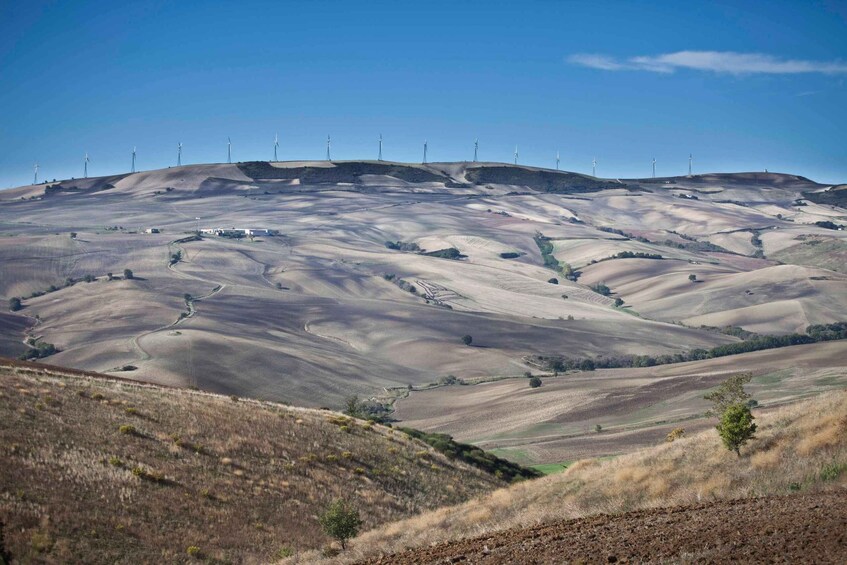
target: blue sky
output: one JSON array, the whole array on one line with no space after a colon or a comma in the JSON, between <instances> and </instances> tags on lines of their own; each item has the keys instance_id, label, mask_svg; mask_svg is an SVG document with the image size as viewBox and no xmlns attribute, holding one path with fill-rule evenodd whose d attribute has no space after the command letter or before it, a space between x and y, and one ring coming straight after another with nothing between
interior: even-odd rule
<instances>
[{"instance_id":1,"label":"blue sky","mask_svg":"<svg viewBox=\"0 0 847 565\"><path fill-rule=\"evenodd\" d=\"M699 3L695 2L392 2L159 2L0 0L0 188L30 183L34 161L40 164L40 179L82 176L83 154L89 152L91 176L128 171L132 146L138 146L138 168L151 169L175 164L177 141L184 144L183 163L225 162L227 135L232 138L234 160L271 159L274 133L280 134L280 159L323 159L327 134L332 134L334 159L376 158L378 134L385 137L385 159L420 162L423 140L429 140L429 160L470 160L475 137L480 138L480 159L510 162L517 143L522 163L553 167L558 149L563 169L588 172L596 155L599 177L649 176L653 156L660 175L685 174L689 152L694 154L694 172L764 170L798 173L822 182L847 182L847 2Z\"/></svg>"}]
</instances>

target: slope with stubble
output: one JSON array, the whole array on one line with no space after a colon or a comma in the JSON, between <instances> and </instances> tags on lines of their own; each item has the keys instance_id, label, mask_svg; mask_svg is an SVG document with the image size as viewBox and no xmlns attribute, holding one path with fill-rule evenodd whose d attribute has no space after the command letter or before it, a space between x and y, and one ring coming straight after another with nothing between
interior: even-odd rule
<instances>
[{"instance_id":1,"label":"slope with stubble","mask_svg":"<svg viewBox=\"0 0 847 565\"><path fill-rule=\"evenodd\" d=\"M49 367L5 360L0 363L0 520L4 525L5 547L20 562L110 563L119 562L176 562L194 555L218 562L267 562L288 552L327 544L316 517L333 499L346 499L359 509L366 529L479 495L505 484L494 476L445 458L425 444L394 430L326 411L290 408L283 405L152 386Z\"/></svg>"},{"instance_id":2,"label":"slope with stubble","mask_svg":"<svg viewBox=\"0 0 847 565\"><path fill-rule=\"evenodd\" d=\"M767 412L754 411L759 428L755 439L742 449L740 458L723 447L716 432L711 430L609 460L585 460L574 463L563 473L509 487L457 506L446 508L374 529L356 539L345 559L356 560L457 539L474 537L515 528L531 528L564 520L603 514L615 515L636 510L700 504L719 500L835 490L841 491L847 484L847 391L834 391L794 405ZM314 562L319 556L310 553L301 555L298 562ZM532 561L531 547L521 560Z\"/></svg>"}]
</instances>

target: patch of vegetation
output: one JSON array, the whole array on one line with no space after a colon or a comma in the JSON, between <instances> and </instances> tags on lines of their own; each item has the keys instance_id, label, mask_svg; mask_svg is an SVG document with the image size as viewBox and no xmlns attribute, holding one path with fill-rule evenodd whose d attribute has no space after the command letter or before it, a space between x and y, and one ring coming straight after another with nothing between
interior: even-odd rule
<instances>
[{"instance_id":1,"label":"patch of vegetation","mask_svg":"<svg viewBox=\"0 0 847 565\"><path fill-rule=\"evenodd\" d=\"M417 243L411 242L406 242L398 241L394 242L390 241L385 241L385 247L389 249L407 252L419 252L422 250Z\"/></svg>"},{"instance_id":2,"label":"patch of vegetation","mask_svg":"<svg viewBox=\"0 0 847 565\"><path fill-rule=\"evenodd\" d=\"M837 224L831 221L828 220L824 221L815 221L815 225L822 228L833 230L840 230L844 228L844 225Z\"/></svg>"},{"instance_id":3,"label":"patch of vegetation","mask_svg":"<svg viewBox=\"0 0 847 565\"><path fill-rule=\"evenodd\" d=\"M468 257L462 254L457 248L452 248L448 248L430 252L424 253L424 255L434 257L446 259L456 260Z\"/></svg>"},{"instance_id":4,"label":"patch of vegetation","mask_svg":"<svg viewBox=\"0 0 847 565\"><path fill-rule=\"evenodd\" d=\"M847 339L847 322L838 322L832 324L812 325L808 327L806 334L792 334L777 336L764 336L758 335L741 342L721 345L710 349L696 349L686 352L656 356L644 355L627 355L623 356L575 359L562 356L538 356L534 359L549 371L588 370L614 368L624 368L643 367L708 359L764 350L828 341Z\"/></svg>"},{"instance_id":5,"label":"patch of vegetation","mask_svg":"<svg viewBox=\"0 0 847 565\"><path fill-rule=\"evenodd\" d=\"M360 184L362 175L375 175L390 176L409 183L423 183L427 182L446 183L452 181L448 176L435 173L426 169L398 164L382 163L350 162L336 162L327 167L294 167L286 168L274 167L270 163L262 161L238 163L239 169L246 175L255 180L292 180L299 179L302 184L330 184L347 183Z\"/></svg>"},{"instance_id":6,"label":"patch of vegetation","mask_svg":"<svg viewBox=\"0 0 847 565\"><path fill-rule=\"evenodd\" d=\"M542 386L542 380L537 376L532 376L529 380L529 386L532 388L537 388Z\"/></svg>"},{"instance_id":7,"label":"patch of vegetation","mask_svg":"<svg viewBox=\"0 0 847 565\"><path fill-rule=\"evenodd\" d=\"M341 500L335 500L319 517L319 522L326 534L340 541L342 549L346 549L346 544L347 540L357 535L362 523L358 510L345 501Z\"/></svg>"},{"instance_id":8,"label":"patch of vegetation","mask_svg":"<svg viewBox=\"0 0 847 565\"><path fill-rule=\"evenodd\" d=\"M383 274L383 278L388 281L393 283L403 290L413 294L417 294L417 288L412 284L405 280L401 278L397 278L395 274L387 274Z\"/></svg>"},{"instance_id":9,"label":"patch of vegetation","mask_svg":"<svg viewBox=\"0 0 847 565\"><path fill-rule=\"evenodd\" d=\"M464 335L461 339L464 345L469 346L472 344L473 340L472 336L468 335Z\"/></svg>"},{"instance_id":10,"label":"patch of vegetation","mask_svg":"<svg viewBox=\"0 0 847 565\"><path fill-rule=\"evenodd\" d=\"M822 192L804 192L803 195L805 199L818 204L829 205L843 207L847 207L847 185L839 185ZM795 203L795 207L802 204Z\"/></svg>"},{"instance_id":11,"label":"patch of vegetation","mask_svg":"<svg viewBox=\"0 0 847 565\"><path fill-rule=\"evenodd\" d=\"M59 351L54 344L45 342L38 340L28 340L28 343L31 347L18 357L22 360L28 360L41 359L57 353Z\"/></svg>"},{"instance_id":12,"label":"patch of vegetation","mask_svg":"<svg viewBox=\"0 0 847 565\"><path fill-rule=\"evenodd\" d=\"M698 252L716 252L734 254L724 248L706 241L699 241L692 237L676 232L671 232L685 240L683 243L667 239L663 241L652 241L644 237L625 232L619 229L606 227L597 227L598 230L608 233L613 233L641 243L660 245L677 249Z\"/></svg>"},{"instance_id":13,"label":"patch of vegetation","mask_svg":"<svg viewBox=\"0 0 847 565\"><path fill-rule=\"evenodd\" d=\"M124 269L123 274L125 279L130 280L134 279L134 275L132 270L127 268L128 269Z\"/></svg>"},{"instance_id":14,"label":"patch of vegetation","mask_svg":"<svg viewBox=\"0 0 847 565\"><path fill-rule=\"evenodd\" d=\"M178 263L182 260L182 256L181 251L180 252L179 250L175 252L170 254L169 263L172 266Z\"/></svg>"},{"instance_id":15,"label":"patch of vegetation","mask_svg":"<svg viewBox=\"0 0 847 565\"><path fill-rule=\"evenodd\" d=\"M499 254L501 258L506 259L512 259L520 257L523 254L516 252L504 252Z\"/></svg>"},{"instance_id":16,"label":"patch of vegetation","mask_svg":"<svg viewBox=\"0 0 847 565\"><path fill-rule=\"evenodd\" d=\"M623 189L634 190L624 184L611 181L604 181L572 173L555 171L535 170L512 166L481 166L469 168L466 173L466 178L475 184L501 184L523 186L542 192L560 194L575 194L614 189Z\"/></svg>"},{"instance_id":17,"label":"patch of vegetation","mask_svg":"<svg viewBox=\"0 0 847 565\"><path fill-rule=\"evenodd\" d=\"M745 404L738 403L728 406L721 415L720 423L717 427L718 432L725 447L734 452L740 457L740 447L746 444L749 440L754 439L757 426L753 421L754 417L751 412L749 407Z\"/></svg>"},{"instance_id":18,"label":"patch of vegetation","mask_svg":"<svg viewBox=\"0 0 847 565\"><path fill-rule=\"evenodd\" d=\"M545 236L540 232L535 233L534 240L540 251L545 267L549 268L561 274L568 280L575 281L578 279L580 273L574 271L569 264L565 262L561 262L553 255L554 249L551 239Z\"/></svg>"},{"instance_id":19,"label":"patch of vegetation","mask_svg":"<svg viewBox=\"0 0 847 565\"><path fill-rule=\"evenodd\" d=\"M18 311L22 309L22 302L20 298L16 297L9 298L9 310L15 312L13 311Z\"/></svg>"},{"instance_id":20,"label":"patch of vegetation","mask_svg":"<svg viewBox=\"0 0 847 565\"><path fill-rule=\"evenodd\" d=\"M593 291L604 296L608 296L611 295L611 289L603 283L598 283L589 287Z\"/></svg>"},{"instance_id":21,"label":"patch of vegetation","mask_svg":"<svg viewBox=\"0 0 847 565\"><path fill-rule=\"evenodd\" d=\"M411 428L397 428L413 438L423 441L438 451L450 458L455 459L476 467L501 479L512 482L520 480L536 478L542 475L538 471L518 465L507 460L502 459L475 446L456 442L450 435L438 433L428 433Z\"/></svg>"}]
</instances>

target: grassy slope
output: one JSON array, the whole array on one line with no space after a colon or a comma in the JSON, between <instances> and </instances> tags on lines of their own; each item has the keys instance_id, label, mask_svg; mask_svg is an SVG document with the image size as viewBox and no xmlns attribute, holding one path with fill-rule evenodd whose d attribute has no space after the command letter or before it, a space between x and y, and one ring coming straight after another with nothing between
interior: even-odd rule
<instances>
[{"instance_id":1,"label":"grassy slope","mask_svg":"<svg viewBox=\"0 0 847 565\"><path fill-rule=\"evenodd\" d=\"M291 408L278 404L241 400L204 393L105 380L80 374L65 375L33 365L3 361L0 365L0 518L5 523L6 545L16 559L55 562L172 562L188 558L187 547L196 546L209 559L233 562L270 560L283 548L306 549L327 543L315 518L334 498L347 498L359 508L366 528L479 495L505 484L486 474L452 461L402 433L324 411ZM133 426L135 433L122 433L121 426Z\"/></svg>"},{"instance_id":2,"label":"grassy slope","mask_svg":"<svg viewBox=\"0 0 847 565\"><path fill-rule=\"evenodd\" d=\"M437 542L602 513L614 514L639 509L691 504L713 500L788 493L796 491L811 492L827 488L843 488L847 482L847 391L836 391L778 410L757 414L758 438L743 449L741 458L723 448L716 433L712 430L610 460L587 460L575 463L565 472L500 490L455 507L444 508L367 532L355 540L347 557L352 559L427 545ZM311 562L319 557L315 554L305 554L299 562Z\"/></svg>"}]
</instances>

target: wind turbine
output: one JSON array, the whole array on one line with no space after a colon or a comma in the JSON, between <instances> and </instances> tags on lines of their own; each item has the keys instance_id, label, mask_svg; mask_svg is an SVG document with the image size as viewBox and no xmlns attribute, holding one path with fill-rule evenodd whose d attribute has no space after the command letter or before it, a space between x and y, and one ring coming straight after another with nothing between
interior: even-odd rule
<instances>
[{"instance_id":1,"label":"wind turbine","mask_svg":"<svg viewBox=\"0 0 847 565\"><path fill-rule=\"evenodd\" d=\"M274 145L274 162L278 162L277 152L279 144L278 141L278 134L275 134Z\"/></svg>"},{"instance_id":2,"label":"wind turbine","mask_svg":"<svg viewBox=\"0 0 847 565\"><path fill-rule=\"evenodd\" d=\"M228 161L227 161L230 165L231 163L231 139L232 138L228 137Z\"/></svg>"},{"instance_id":3,"label":"wind turbine","mask_svg":"<svg viewBox=\"0 0 847 565\"><path fill-rule=\"evenodd\" d=\"M178 144L178 161L177 166L181 166L181 159L182 145L180 141Z\"/></svg>"},{"instance_id":4,"label":"wind turbine","mask_svg":"<svg viewBox=\"0 0 847 565\"><path fill-rule=\"evenodd\" d=\"M652 161L652 178L655 178L656 176L656 161L655 156Z\"/></svg>"},{"instance_id":5,"label":"wind turbine","mask_svg":"<svg viewBox=\"0 0 847 565\"><path fill-rule=\"evenodd\" d=\"M382 152L383 138L381 133L379 136L379 144L378 161L382 161Z\"/></svg>"},{"instance_id":6,"label":"wind turbine","mask_svg":"<svg viewBox=\"0 0 847 565\"><path fill-rule=\"evenodd\" d=\"M475 141L474 146L474 155L473 162L477 162L478 160L478 137Z\"/></svg>"},{"instance_id":7,"label":"wind turbine","mask_svg":"<svg viewBox=\"0 0 847 565\"><path fill-rule=\"evenodd\" d=\"M426 140L425 139L423 146L423 163L426 164L427 162L427 152L428 144Z\"/></svg>"},{"instance_id":8,"label":"wind turbine","mask_svg":"<svg viewBox=\"0 0 847 565\"><path fill-rule=\"evenodd\" d=\"M327 142L326 159L327 161L331 161L331 155L330 151L331 147L331 139L329 135L327 137Z\"/></svg>"},{"instance_id":9,"label":"wind turbine","mask_svg":"<svg viewBox=\"0 0 847 565\"><path fill-rule=\"evenodd\" d=\"M688 171L688 175L689 177L692 176L692 166L693 156L691 153L689 156Z\"/></svg>"},{"instance_id":10,"label":"wind turbine","mask_svg":"<svg viewBox=\"0 0 847 565\"><path fill-rule=\"evenodd\" d=\"M597 162L596 157L594 157L592 162L593 170L592 176L596 177L596 168Z\"/></svg>"},{"instance_id":11,"label":"wind turbine","mask_svg":"<svg viewBox=\"0 0 847 565\"><path fill-rule=\"evenodd\" d=\"M87 168L89 160L89 157L86 151L84 159L84 178L88 178L88 173Z\"/></svg>"},{"instance_id":12,"label":"wind turbine","mask_svg":"<svg viewBox=\"0 0 847 565\"><path fill-rule=\"evenodd\" d=\"M519 154L518 151L518 147L516 144L515 148L514 157L514 163L516 166L518 162L518 158Z\"/></svg>"},{"instance_id":13,"label":"wind turbine","mask_svg":"<svg viewBox=\"0 0 847 565\"><path fill-rule=\"evenodd\" d=\"M37 160L34 165L34 180L33 184L38 184L38 172L39 166Z\"/></svg>"},{"instance_id":14,"label":"wind turbine","mask_svg":"<svg viewBox=\"0 0 847 565\"><path fill-rule=\"evenodd\" d=\"M560 155L558 150L557 149L556 160L556 170L559 170L560 160Z\"/></svg>"},{"instance_id":15,"label":"wind turbine","mask_svg":"<svg viewBox=\"0 0 847 565\"><path fill-rule=\"evenodd\" d=\"M134 173L136 172L136 148L135 145L132 151L132 161L131 172Z\"/></svg>"}]
</instances>

